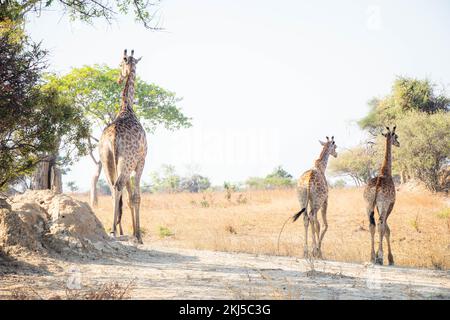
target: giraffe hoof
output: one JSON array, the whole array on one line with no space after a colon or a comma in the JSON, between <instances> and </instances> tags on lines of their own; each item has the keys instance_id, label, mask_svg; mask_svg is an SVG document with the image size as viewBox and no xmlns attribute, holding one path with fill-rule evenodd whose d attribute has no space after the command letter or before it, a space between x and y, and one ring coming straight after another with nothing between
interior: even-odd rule
<instances>
[{"instance_id":1,"label":"giraffe hoof","mask_svg":"<svg viewBox=\"0 0 450 320\"><path fill-rule=\"evenodd\" d=\"M318 258L319 257L319 253L318 249L314 249L312 253L312 255L314 258Z\"/></svg>"},{"instance_id":2,"label":"giraffe hoof","mask_svg":"<svg viewBox=\"0 0 450 320\"><path fill-rule=\"evenodd\" d=\"M377 257L375 260L375 264L379 265L383 265L383 258L381 257Z\"/></svg>"},{"instance_id":3,"label":"giraffe hoof","mask_svg":"<svg viewBox=\"0 0 450 320\"><path fill-rule=\"evenodd\" d=\"M393 256L390 252L388 255L388 259L389 265L394 265L394 261Z\"/></svg>"}]
</instances>

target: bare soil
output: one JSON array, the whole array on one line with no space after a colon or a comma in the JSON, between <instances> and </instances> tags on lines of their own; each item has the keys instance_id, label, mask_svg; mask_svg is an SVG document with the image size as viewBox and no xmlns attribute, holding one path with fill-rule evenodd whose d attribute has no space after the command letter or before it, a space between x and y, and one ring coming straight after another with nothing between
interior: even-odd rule
<instances>
[{"instance_id":1,"label":"bare soil","mask_svg":"<svg viewBox=\"0 0 450 320\"><path fill-rule=\"evenodd\" d=\"M450 299L450 273L446 271L378 266L326 261L315 261L285 257L171 248L160 241L147 245L137 245L127 242L121 244L124 248L121 255L114 257L94 259L73 258L65 261L49 258L42 260L24 259L28 267L21 267L19 273L12 271L0 276L0 298L7 299L16 288L30 287L44 299L57 295L63 295L67 287L81 290L85 287L111 282L132 283L131 299L343 299ZM29 267L38 261L42 269Z\"/></svg>"}]
</instances>

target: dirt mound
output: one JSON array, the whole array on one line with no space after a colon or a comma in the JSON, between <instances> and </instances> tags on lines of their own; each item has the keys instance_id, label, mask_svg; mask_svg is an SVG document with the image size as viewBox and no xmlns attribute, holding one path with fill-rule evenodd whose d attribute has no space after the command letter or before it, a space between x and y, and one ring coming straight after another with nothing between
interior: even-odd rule
<instances>
[{"instance_id":1,"label":"dirt mound","mask_svg":"<svg viewBox=\"0 0 450 320\"><path fill-rule=\"evenodd\" d=\"M24 194L13 197L9 202L10 208L6 205L0 206L0 250L9 254L16 254L26 252L43 252L50 251L62 254L78 253L83 254L104 251L108 246L109 238L100 222L87 204L63 194L56 194L49 190L40 190L38 191L28 191Z\"/></svg>"}]
</instances>

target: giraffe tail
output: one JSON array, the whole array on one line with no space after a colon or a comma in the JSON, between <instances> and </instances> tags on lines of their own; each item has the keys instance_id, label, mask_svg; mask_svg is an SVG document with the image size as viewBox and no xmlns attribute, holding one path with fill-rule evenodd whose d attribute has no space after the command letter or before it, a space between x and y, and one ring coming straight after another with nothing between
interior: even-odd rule
<instances>
[{"instance_id":1,"label":"giraffe tail","mask_svg":"<svg viewBox=\"0 0 450 320\"><path fill-rule=\"evenodd\" d=\"M292 216L292 222L295 222L302 214L303 213L306 211L306 207L304 208L302 208L299 212Z\"/></svg>"},{"instance_id":2,"label":"giraffe tail","mask_svg":"<svg viewBox=\"0 0 450 320\"><path fill-rule=\"evenodd\" d=\"M279 246L280 242L281 234L284 229L285 226L290 219L292 219L292 222L294 222L300 217L302 213L306 211L306 208L302 208L299 212L288 218L284 223L281 229L278 238L277 247L278 255L279 253Z\"/></svg>"}]
</instances>

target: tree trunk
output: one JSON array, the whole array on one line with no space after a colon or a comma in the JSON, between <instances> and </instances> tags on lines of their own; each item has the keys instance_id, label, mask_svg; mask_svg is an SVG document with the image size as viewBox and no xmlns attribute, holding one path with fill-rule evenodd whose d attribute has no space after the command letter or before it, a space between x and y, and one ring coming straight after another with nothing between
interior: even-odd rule
<instances>
[{"instance_id":1,"label":"tree trunk","mask_svg":"<svg viewBox=\"0 0 450 320\"><path fill-rule=\"evenodd\" d=\"M60 169L55 165L51 167L51 185L50 183L51 191L52 189L55 193L59 194L63 192L62 179L62 174Z\"/></svg>"},{"instance_id":2,"label":"tree trunk","mask_svg":"<svg viewBox=\"0 0 450 320\"><path fill-rule=\"evenodd\" d=\"M96 161L96 171L95 171L91 181L90 199L90 203L92 207L97 207L98 203L98 198L97 185L102 168L102 164L99 160L97 163Z\"/></svg>"},{"instance_id":3,"label":"tree trunk","mask_svg":"<svg viewBox=\"0 0 450 320\"><path fill-rule=\"evenodd\" d=\"M401 184L403 184L407 182L408 181L407 177L406 170L402 170L401 173Z\"/></svg>"},{"instance_id":4,"label":"tree trunk","mask_svg":"<svg viewBox=\"0 0 450 320\"><path fill-rule=\"evenodd\" d=\"M91 139L97 142L98 144L99 140L98 139L92 136L88 137L88 142L90 151L89 153L92 159L96 166L96 171L95 171L91 181L90 200L90 205L95 208L98 204L98 198L97 185L102 168L102 164L100 160L97 161L93 154L94 146L91 140Z\"/></svg>"},{"instance_id":5,"label":"tree trunk","mask_svg":"<svg viewBox=\"0 0 450 320\"><path fill-rule=\"evenodd\" d=\"M56 193L62 193L62 174L60 170L56 165L57 154L53 154L45 157L37 166L32 178L31 189L36 190L44 190L48 189L52 190Z\"/></svg>"}]
</instances>

